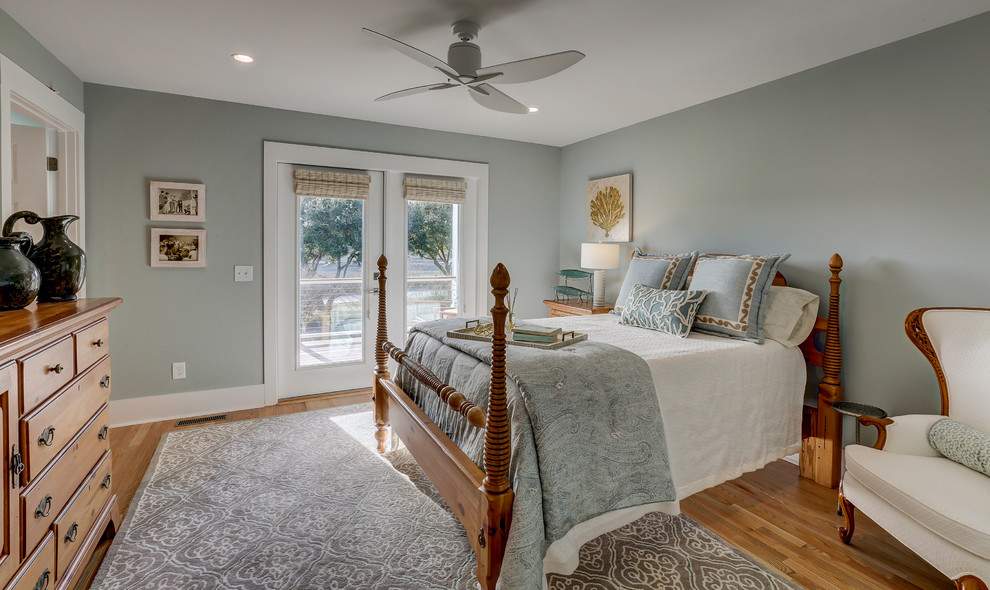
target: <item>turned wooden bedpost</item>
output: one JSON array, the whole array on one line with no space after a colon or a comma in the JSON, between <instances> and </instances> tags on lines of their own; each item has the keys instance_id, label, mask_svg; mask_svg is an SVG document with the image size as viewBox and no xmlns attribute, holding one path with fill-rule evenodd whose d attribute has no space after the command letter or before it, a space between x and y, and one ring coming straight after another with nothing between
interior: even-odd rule
<instances>
[{"instance_id":1,"label":"turned wooden bedpost","mask_svg":"<svg viewBox=\"0 0 990 590\"><path fill-rule=\"evenodd\" d=\"M376 428L375 437L377 441L377 449L379 453L383 453L387 450L388 428L388 413L387 396L380 381L390 379L387 364L388 355L382 347L388 338L386 318L386 277L387 259L383 253L377 261L379 271L378 276L378 317L375 348L375 359L376 365L374 373L373 395L374 405L374 419Z\"/></svg>"},{"instance_id":2,"label":"turned wooden bedpost","mask_svg":"<svg viewBox=\"0 0 990 590\"><path fill-rule=\"evenodd\" d=\"M833 488L838 486L841 476L842 432L842 417L831 407L832 403L843 399L843 387L839 378L842 362L839 322L840 288L841 280L839 276L843 263L842 258L836 253L830 258L829 265L832 275L829 280L830 289L826 337L822 357L823 378L818 388L818 405L813 426L813 435L815 447L814 458L810 473L801 473L820 484Z\"/></svg>"},{"instance_id":3,"label":"turned wooden bedpost","mask_svg":"<svg viewBox=\"0 0 990 590\"><path fill-rule=\"evenodd\" d=\"M509 311L505 304L510 280L508 272L504 265L499 263L492 273L490 282L496 305L491 309L494 328L492 343L491 377L485 436L484 457L485 476L482 487L487 497L487 512L483 519L483 528L479 535L479 543L482 549L479 553L477 576L483 588L494 589L499 574L508 534L513 494L508 476L510 457L510 431L506 395L505 359L506 343L505 322Z\"/></svg>"}]
</instances>

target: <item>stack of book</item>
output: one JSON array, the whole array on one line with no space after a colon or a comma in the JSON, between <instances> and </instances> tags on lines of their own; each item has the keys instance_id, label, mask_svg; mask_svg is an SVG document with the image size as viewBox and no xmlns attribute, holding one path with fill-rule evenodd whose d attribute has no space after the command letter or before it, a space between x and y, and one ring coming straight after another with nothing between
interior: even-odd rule
<instances>
[{"instance_id":1,"label":"stack of book","mask_svg":"<svg viewBox=\"0 0 990 590\"><path fill-rule=\"evenodd\" d=\"M512 331L512 336L513 340L523 342L545 343L550 344L560 341L562 332L561 328L546 327L535 325L520 324L515 326Z\"/></svg>"}]
</instances>

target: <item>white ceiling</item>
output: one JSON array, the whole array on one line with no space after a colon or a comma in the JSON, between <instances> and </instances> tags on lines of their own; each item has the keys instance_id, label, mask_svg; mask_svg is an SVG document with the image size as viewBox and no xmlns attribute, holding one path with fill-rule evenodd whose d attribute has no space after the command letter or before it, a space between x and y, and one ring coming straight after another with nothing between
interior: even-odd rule
<instances>
[{"instance_id":1,"label":"white ceiling","mask_svg":"<svg viewBox=\"0 0 990 590\"><path fill-rule=\"evenodd\" d=\"M84 81L397 124L561 146L726 95L990 10L989 0L268 0L0 0L0 6ZM442 81L442 76L361 32L363 26L397 38L445 61L451 22L464 18L478 21L484 66L572 49L588 56L572 68L546 79L524 84L495 86L521 102L541 108L534 115L510 115L483 109L460 88L375 103L374 97L399 89ZM235 64L229 54L242 51L257 58L253 65Z\"/></svg>"}]
</instances>

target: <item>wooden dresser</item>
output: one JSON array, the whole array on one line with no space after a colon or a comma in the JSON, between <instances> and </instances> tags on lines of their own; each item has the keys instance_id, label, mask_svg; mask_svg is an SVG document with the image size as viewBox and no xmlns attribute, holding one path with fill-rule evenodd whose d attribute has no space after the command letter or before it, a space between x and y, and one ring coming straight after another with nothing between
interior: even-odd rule
<instances>
[{"instance_id":1,"label":"wooden dresser","mask_svg":"<svg viewBox=\"0 0 990 590\"><path fill-rule=\"evenodd\" d=\"M108 313L122 301L118 297L34 304L22 310L0 312L0 407L3 443L2 457L6 482L0 502L4 523L0 555L0 586L6 590L72 590L98 541L105 535L112 536L121 522L116 495L113 491L109 430L110 367Z\"/></svg>"}]
</instances>

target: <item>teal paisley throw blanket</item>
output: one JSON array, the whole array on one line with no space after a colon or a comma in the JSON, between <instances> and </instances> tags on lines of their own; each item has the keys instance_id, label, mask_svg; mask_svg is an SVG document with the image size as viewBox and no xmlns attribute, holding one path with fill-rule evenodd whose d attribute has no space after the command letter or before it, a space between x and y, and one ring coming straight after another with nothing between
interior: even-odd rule
<instances>
[{"instance_id":1,"label":"teal paisley throw blanket","mask_svg":"<svg viewBox=\"0 0 990 590\"><path fill-rule=\"evenodd\" d=\"M507 345L507 384L512 440L510 470L515 495L508 544L499 582L499 589L540 589L543 585L543 558L549 545L564 536L574 525L606 512L642 504L675 500L658 401L648 364L637 355L610 345L584 341L553 351ZM413 328L405 348L410 357L430 367L440 379L454 386L479 407L486 408L491 356L491 343L446 337L447 330L463 328L464 318L424 323ZM394 379L473 461L482 466L484 431L471 426L401 368Z\"/></svg>"}]
</instances>

